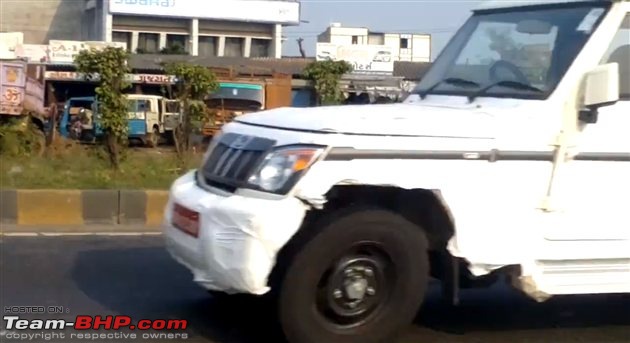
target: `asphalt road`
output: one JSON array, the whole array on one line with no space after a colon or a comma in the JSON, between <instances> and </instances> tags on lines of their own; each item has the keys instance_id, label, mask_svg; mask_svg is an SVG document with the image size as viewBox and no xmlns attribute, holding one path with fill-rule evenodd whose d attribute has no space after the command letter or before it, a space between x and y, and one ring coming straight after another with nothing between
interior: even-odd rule
<instances>
[{"instance_id":1,"label":"asphalt road","mask_svg":"<svg viewBox=\"0 0 630 343\"><path fill-rule=\"evenodd\" d=\"M26 318L61 318L71 320L77 315L129 315L134 320L150 318L159 319L186 319L190 322L186 332L189 336L187 340L158 340L162 342L170 341L238 343L269 341L280 342L269 307L263 302L244 297L225 301L214 299L192 282L190 274L171 259L164 250L161 236L121 237L0 237L0 307L5 313L7 306L33 305L37 306L62 305L65 313L61 315L48 314L20 315ZM400 343L451 342L515 343L524 342L570 342L623 343L630 342L630 297L623 295L562 297L538 304L500 284L490 289L469 291L463 294L461 307L453 312L439 303L434 289L415 322ZM0 324L0 342L18 342L8 338L5 323Z\"/></svg>"}]
</instances>

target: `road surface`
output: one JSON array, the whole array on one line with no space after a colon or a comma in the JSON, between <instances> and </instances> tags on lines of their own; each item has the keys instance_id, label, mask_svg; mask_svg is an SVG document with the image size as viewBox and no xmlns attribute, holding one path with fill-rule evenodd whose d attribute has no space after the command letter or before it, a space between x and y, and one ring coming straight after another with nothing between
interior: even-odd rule
<instances>
[{"instance_id":1,"label":"road surface","mask_svg":"<svg viewBox=\"0 0 630 343\"><path fill-rule=\"evenodd\" d=\"M193 283L187 270L175 263L165 251L160 236L4 237L0 238L0 304L4 312L8 306L34 305L39 306L61 305L69 313L61 315L20 315L29 317L73 319L77 315L129 315L134 321L146 318L188 320L188 340L171 340L186 342L242 343L259 342L264 338L269 341L280 342L269 307L262 302L243 297L227 302L214 299ZM462 296L463 305L455 312L451 312L437 302L436 289L429 297L416 322L402 338L401 343L437 342L441 343L478 342L488 343L567 342L630 343L630 297L623 295L562 297L539 305L504 286L497 286L491 289L467 291ZM7 332L4 320L0 326L0 342L18 342L7 338Z\"/></svg>"}]
</instances>

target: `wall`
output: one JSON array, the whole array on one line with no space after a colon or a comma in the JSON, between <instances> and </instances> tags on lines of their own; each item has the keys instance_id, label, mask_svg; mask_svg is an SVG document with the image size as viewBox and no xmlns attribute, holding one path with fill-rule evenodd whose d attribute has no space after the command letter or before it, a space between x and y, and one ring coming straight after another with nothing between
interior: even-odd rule
<instances>
[{"instance_id":1,"label":"wall","mask_svg":"<svg viewBox=\"0 0 630 343\"><path fill-rule=\"evenodd\" d=\"M208 20L199 20L199 34L203 34L212 35L216 33L220 33L224 35L249 36L271 38L273 33L273 25L269 24L263 24L240 22L214 21Z\"/></svg>"},{"instance_id":2,"label":"wall","mask_svg":"<svg viewBox=\"0 0 630 343\"><path fill-rule=\"evenodd\" d=\"M8 1L2 0L2 9L0 12L0 31L19 31L24 32L24 43L29 44L47 44L49 39L83 40L89 37L83 37L82 22L81 18L85 5L85 0L60 0L28 1L27 6L24 1Z\"/></svg>"},{"instance_id":3,"label":"wall","mask_svg":"<svg viewBox=\"0 0 630 343\"><path fill-rule=\"evenodd\" d=\"M431 62L431 53L432 55L431 46L431 35L414 35L412 39L412 62Z\"/></svg>"},{"instance_id":4,"label":"wall","mask_svg":"<svg viewBox=\"0 0 630 343\"><path fill-rule=\"evenodd\" d=\"M431 54L431 35L426 35L410 34L404 36L409 38L409 49L401 49L401 39L402 35L396 34L386 34L384 44L392 48L393 54L396 60L414 62L430 62Z\"/></svg>"},{"instance_id":5,"label":"wall","mask_svg":"<svg viewBox=\"0 0 630 343\"><path fill-rule=\"evenodd\" d=\"M336 27L332 26L318 36L318 43L329 43L339 45L353 45L352 40L353 36L357 36L356 44L361 45L384 45L391 48L394 60L416 62L430 62L431 58L431 36L420 34L406 34L388 33L382 34L374 33L370 34L369 30L365 28ZM401 38L408 38L408 47L405 49L401 48Z\"/></svg>"},{"instance_id":6,"label":"wall","mask_svg":"<svg viewBox=\"0 0 630 343\"><path fill-rule=\"evenodd\" d=\"M137 16L119 15L113 15L113 31L124 30L134 30L146 32L168 32L187 33L189 30L190 20L171 18L154 18Z\"/></svg>"},{"instance_id":7,"label":"wall","mask_svg":"<svg viewBox=\"0 0 630 343\"><path fill-rule=\"evenodd\" d=\"M367 39L368 32L368 28L349 28L337 27L330 28L330 32L331 30L330 39L330 43L341 45L352 45L352 36L358 36L357 44L367 44L368 38Z\"/></svg>"}]
</instances>

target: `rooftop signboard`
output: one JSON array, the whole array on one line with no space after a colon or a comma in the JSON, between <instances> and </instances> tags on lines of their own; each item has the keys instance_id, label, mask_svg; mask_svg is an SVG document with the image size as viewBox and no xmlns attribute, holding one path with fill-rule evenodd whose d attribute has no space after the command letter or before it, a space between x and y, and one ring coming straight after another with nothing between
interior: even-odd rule
<instances>
[{"instance_id":1,"label":"rooftop signboard","mask_svg":"<svg viewBox=\"0 0 630 343\"><path fill-rule=\"evenodd\" d=\"M246 21L255 22L299 25L300 17L300 3L296 1L248 0L129 0L109 0L109 13L114 14L140 15L206 19Z\"/></svg>"},{"instance_id":2,"label":"rooftop signboard","mask_svg":"<svg viewBox=\"0 0 630 343\"><path fill-rule=\"evenodd\" d=\"M383 45L340 45L329 43L317 43L316 52L316 58L318 61L327 60L343 60L350 63L353 67L353 73L376 74L393 74L394 59L392 47Z\"/></svg>"}]
</instances>

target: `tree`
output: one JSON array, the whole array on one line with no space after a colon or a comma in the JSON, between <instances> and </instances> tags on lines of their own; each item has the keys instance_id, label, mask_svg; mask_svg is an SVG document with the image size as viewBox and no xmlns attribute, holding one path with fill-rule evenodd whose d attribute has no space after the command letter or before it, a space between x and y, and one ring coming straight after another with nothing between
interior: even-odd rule
<instances>
[{"instance_id":1,"label":"tree","mask_svg":"<svg viewBox=\"0 0 630 343\"><path fill-rule=\"evenodd\" d=\"M129 71L128 62L128 53L123 48L107 47L102 50L89 49L81 51L75 59L75 63L79 72L99 75L99 85L96 89L96 95L99 106L98 111L100 115L99 123L103 130L106 148L111 165L115 169L119 168L122 150L126 144L128 131L127 108L127 102L123 91L132 85L126 79L126 75Z\"/></svg>"},{"instance_id":2,"label":"tree","mask_svg":"<svg viewBox=\"0 0 630 343\"><path fill-rule=\"evenodd\" d=\"M170 55L186 55L187 53L184 47L180 44L176 42L161 49L160 52L161 54Z\"/></svg>"},{"instance_id":3,"label":"tree","mask_svg":"<svg viewBox=\"0 0 630 343\"><path fill-rule=\"evenodd\" d=\"M182 116L178 125L173 132L177 153L182 162L186 152L190 149L190 136L192 133L192 122L203 121L207 108L204 100L207 95L217 90L219 86L215 75L210 69L197 65L193 65L186 63L172 63L165 66L166 74L173 75L177 78L177 82L175 86L177 97L182 101L183 107Z\"/></svg>"},{"instance_id":4,"label":"tree","mask_svg":"<svg viewBox=\"0 0 630 343\"><path fill-rule=\"evenodd\" d=\"M304 77L313 81L320 105L331 105L340 104L343 99L342 93L339 87L339 83L343 75L350 72L354 69L351 64L345 61L316 61L308 64L303 73Z\"/></svg>"}]
</instances>

